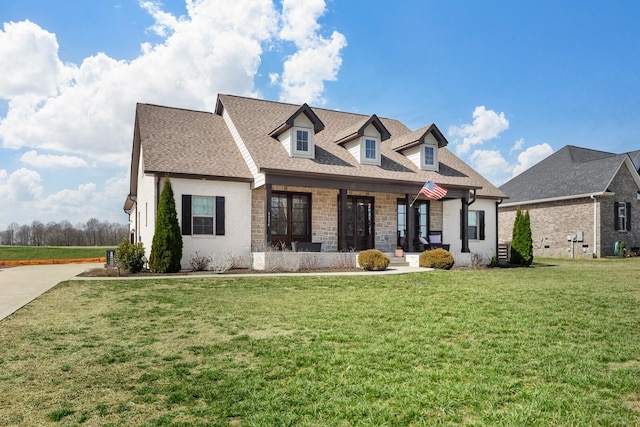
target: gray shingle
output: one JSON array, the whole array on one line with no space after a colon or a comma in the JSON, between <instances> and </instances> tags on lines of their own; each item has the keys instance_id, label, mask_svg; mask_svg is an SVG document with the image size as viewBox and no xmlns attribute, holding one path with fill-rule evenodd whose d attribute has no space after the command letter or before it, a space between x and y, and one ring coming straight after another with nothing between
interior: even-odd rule
<instances>
[{"instance_id":1,"label":"gray shingle","mask_svg":"<svg viewBox=\"0 0 640 427\"><path fill-rule=\"evenodd\" d=\"M197 175L230 179L251 180L252 176L237 147L222 117L211 113L143 104L138 104L136 113L144 161L144 171Z\"/></svg>"},{"instance_id":2,"label":"gray shingle","mask_svg":"<svg viewBox=\"0 0 640 427\"><path fill-rule=\"evenodd\" d=\"M265 170L293 171L308 174L334 175L338 177L362 177L394 181L415 182L418 189L430 178L439 184L471 188L482 187L477 194L481 196L504 198L505 194L489 182L446 148L439 148L440 172L422 171L404 156L393 149L393 139L408 134L412 131L396 119L379 118L391 135L390 139L381 143L382 166L360 165L346 149L335 143L336 137L358 128L372 116L315 108L311 107L325 126L324 130L315 135L316 159L310 159L289 157L281 143L267 134L286 118L290 116L300 107L295 105L228 95L219 95L219 102L228 113L258 168Z\"/></svg>"},{"instance_id":3,"label":"gray shingle","mask_svg":"<svg viewBox=\"0 0 640 427\"><path fill-rule=\"evenodd\" d=\"M606 187L624 160L627 154L617 154L588 149L567 145L501 186L500 189L509 196L509 203L513 203L598 193L606 191Z\"/></svg>"}]
</instances>

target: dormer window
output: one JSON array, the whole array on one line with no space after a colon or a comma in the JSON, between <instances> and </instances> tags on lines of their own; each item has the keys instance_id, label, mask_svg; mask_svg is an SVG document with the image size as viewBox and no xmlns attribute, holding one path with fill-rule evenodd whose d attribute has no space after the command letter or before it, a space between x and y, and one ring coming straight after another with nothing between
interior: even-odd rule
<instances>
[{"instance_id":1,"label":"dormer window","mask_svg":"<svg viewBox=\"0 0 640 427\"><path fill-rule=\"evenodd\" d=\"M422 170L435 171L439 171L439 148L443 148L447 145L447 141L435 125L432 124L415 131L405 134L397 138L392 141L392 148L405 156L418 168Z\"/></svg>"},{"instance_id":2,"label":"dormer window","mask_svg":"<svg viewBox=\"0 0 640 427\"><path fill-rule=\"evenodd\" d=\"M390 138L390 134L380 119L375 114L367 118L365 116L359 121L344 129L336 134L335 143L344 147L360 164L374 165L381 166L381 142Z\"/></svg>"},{"instance_id":3,"label":"dormer window","mask_svg":"<svg viewBox=\"0 0 640 427\"><path fill-rule=\"evenodd\" d=\"M422 149L421 169L426 170L438 170L438 150L437 145L434 145L426 143L421 145Z\"/></svg>"},{"instance_id":4,"label":"dormer window","mask_svg":"<svg viewBox=\"0 0 640 427\"><path fill-rule=\"evenodd\" d=\"M296 140L295 149L296 154L308 154L310 150L310 134L309 130L303 129L295 128L295 137L296 135L295 142Z\"/></svg>"},{"instance_id":5,"label":"dormer window","mask_svg":"<svg viewBox=\"0 0 640 427\"><path fill-rule=\"evenodd\" d=\"M277 139L288 153L290 157L300 157L313 159L315 155L315 134L323 130L324 125L313 111L307 104L303 104L300 108L291 115L286 118L286 120L269 133L270 136Z\"/></svg>"},{"instance_id":6,"label":"dormer window","mask_svg":"<svg viewBox=\"0 0 640 427\"><path fill-rule=\"evenodd\" d=\"M361 149L362 156L361 163L366 164L372 164L379 165L380 161L380 157L379 142L378 138L366 136L363 139L363 145Z\"/></svg>"}]
</instances>

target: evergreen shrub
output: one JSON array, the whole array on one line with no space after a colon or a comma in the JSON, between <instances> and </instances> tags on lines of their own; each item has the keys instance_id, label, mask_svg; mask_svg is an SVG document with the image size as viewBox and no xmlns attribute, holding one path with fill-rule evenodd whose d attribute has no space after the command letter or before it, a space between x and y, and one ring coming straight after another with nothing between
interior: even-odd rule
<instances>
[{"instance_id":1,"label":"evergreen shrub","mask_svg":"<svg viewBox=\"0 0 640 427\"><path fill-rule=\"evenodd\" d=\"M390 260L385 254L378 250L373 249L363 251L358 254L358 265L362 268L366 270L373 271L379 271L384 270L389 266Z\"/></svg>"},{"instance_id":2,"label":"evergreen shrub","mask_svg":"<svg viewBox=\"0 0 640 427\"><path fill-rule=\"evenodd\" d=\"M165 179L163 189L159 201L154 233L149 261L149 267L153 272L162 273L174 273L180 271L183 245L181 233L176 210L174 196L169 179Z\"/></svg>"},{"instance_id":3,"label":"evergreen shrub","mask_svg":"<svg viewBox=\"0 0 640 427\"><path fill-rule=\"evenodd\" d=\"M440 269L444 269L448 270L452 268L455 262L452 254L448 251L442 248L436 248L436 249L424 251L419 258L419 265L423 267Z\"/></svg>"},{"instance_id":4,"label":"evergreen shrub","mask_svg":"<svg viewBox=\"0 0 640 427\"><path fill-rule=\"evenodd\" d=\"M138 273L143 269L145 262L144 255L145 257L145 251L142 243L133 244L125 237L117 247L115 253L115 260L118 267L126 270L132 273Z\"/></svg>"}]
</instances>

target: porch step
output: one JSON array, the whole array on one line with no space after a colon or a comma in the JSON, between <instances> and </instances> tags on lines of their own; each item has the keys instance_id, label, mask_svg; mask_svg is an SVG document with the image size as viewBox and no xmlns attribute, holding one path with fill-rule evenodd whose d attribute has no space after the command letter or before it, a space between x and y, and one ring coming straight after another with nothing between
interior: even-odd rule
<instances>
[{"instance_id":1,"label":"porch step","mask_svg":"<svg viewBox=\"0 0 640 427\"><path fill-rule=\"evenodd\" d=\"M390 260L390 266L409 266L409 264L404 256L402 257L395 257L393 253L389 254L387 254Z\"/></svg>"}]
</instances>

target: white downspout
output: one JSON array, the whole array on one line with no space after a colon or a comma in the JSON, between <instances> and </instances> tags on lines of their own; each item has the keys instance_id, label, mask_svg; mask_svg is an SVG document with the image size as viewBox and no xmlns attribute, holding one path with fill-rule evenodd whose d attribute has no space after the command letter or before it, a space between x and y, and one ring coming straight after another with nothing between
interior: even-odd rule
<instances>
[{"instance_id":1,"label":"white downspout","mask_svg":"<svg viewBox=\"0 0 640 427\"><path fill-rule=\"evenodd\" d=\"M595 196L591 195L590 197L593 201L593 253L593 257L597 259L597 200Z\"/></svg>"}]
</instances>

